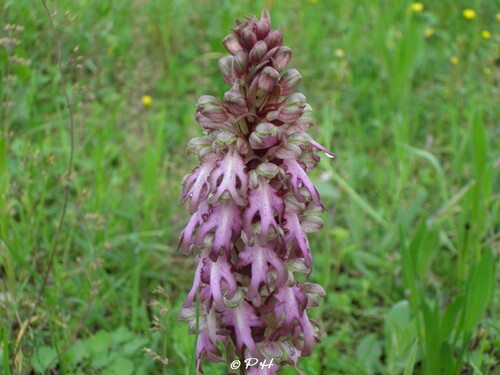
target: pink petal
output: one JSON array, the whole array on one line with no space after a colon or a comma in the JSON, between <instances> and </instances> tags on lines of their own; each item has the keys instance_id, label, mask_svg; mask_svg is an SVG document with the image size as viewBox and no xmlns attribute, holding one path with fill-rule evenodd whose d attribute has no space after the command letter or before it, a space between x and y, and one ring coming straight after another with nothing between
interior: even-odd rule
<instances>
[{"instance_id":1,"label":"pink petal","mask_svg":"<svg viewBox=\"0 0 500 375\"><path fill-rule=\"evenodd\" d=\"M213 231L214 235L214 241L210 257L214 260L218 257L221 250L225 249L226 253L230 251L233 237L238 238L240 235L242 227L242 222L240 209L231 201L226 202L221 202L213 208L208 218L199 228L196 234L195 245L199 247L203 247L205 236Z\"/></svg>"},{"instance_id":2,"label":"pink petal","mask_svg":"<svg viewBox=\"0 0 500 375\"><path fill-rule=\"evenodd\" d=\"M246 205L246 195L248 187L248 178L246 172L246 167L240 155L235 149L231 147L223 160L218 162L216 167L212 172L210 176L210 183L215 194L210 198L210 202L213 203L217 202L223 193L227 191L237 205L242 206ZM221 180L219 184L219 179Z\"/></svg>"},{"instance_id":3,"label":"pink petal","mask_svg":"<svg viewBox=\"0 0 500 375\"><path fill-rule=\"evenodd\" d=\"M306 173L296 160L288 159L283 161L284 168L286 172L290 177L290 184L293 190L296 197L299 201L304 202L306 198L299 193L299 186L301 185L305 187L310 193L313 200L318 206L323 207L323 206L318 193L316 189Z\"/></svg>"},{"instance_id":4,"label":"pink petal","mask_svg":"<svg viewBox=\"0 0 500 375\"><path fill-rule=\"evenodd\" d=\"M270 271L270 265L277 271L276 288L283 287L286 283L288 276L287 269L272 247L265 247L256 243L252 246L245 245L242 252L239 255L239 261L236 266L239 267L251 264L251 281L247 293L247 299L252 300L259 295L259 289L262 284L266 285L268 288L268 275Z\"/></svg>"},{"instance_id":5,"label":"pink petal","mask_svg":"<svg viewBox=\"0 0 500 375\"><path fill-rule=\"evenodd\" d=\"M283 200L277 193L277 189L273 188L267 181L266 179L261 176L259 178L259 186L255 189L251 189L249 195L249 205L245 211L243 217L245 230L250 237L253 233L252 228L252 222L258 213L260 220L260 242L262 246L266 246L268 241L268 236L270 228L273 227L278 236L280 232L280 228L275 218L276 215L281 222L284 208Z\"/></svg>"},{"instance_id":6,"label":"pink petal","mask_svg":"<svg viewBox=\"0 0 500 375\"><path fill-rule=\"evenodd\" d=\"M182 202L183 204L189 198L191 198L190 207L190 213L193 214L197 210L200 200L205 200L210 192L210 185L208 181L209 176L211 171L215 168L216 164L216 160L210 160L205 162L199 167L194 170L192 174L188 176L184 181L183 195Z\"/></svg>"}]
</instances>

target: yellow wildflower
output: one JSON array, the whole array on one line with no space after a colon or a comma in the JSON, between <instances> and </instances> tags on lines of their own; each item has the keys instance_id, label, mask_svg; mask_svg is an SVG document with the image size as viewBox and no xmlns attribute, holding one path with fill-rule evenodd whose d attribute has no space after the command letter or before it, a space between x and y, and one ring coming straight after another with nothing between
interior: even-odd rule
<instances>
[{"instance_id":1,"label":"yellow wildflower","mask_svg":"<svg viewBox=\"0 0 500 375\"><path fill-rule=\"evenodd\" d=\"M338 58L342 58L346 55L345 54L344 50L339 48L334 51L335 56Z\"/></svg>"},{"instance_id":2,"label":"yellow wildflower","mask_svg":"<svg viewBox=\"0 0 500 375\"><path fill-rule=\"evenodd\" d=\"M485 67L483 71L484 73L484 74L488 76L491 75L492 72L490 68L486 67L486 69Z\"/></svg>"},{"instance_id":3,"label":"yellow wildflower","mask_svg":"<svg viewBox=\"0 0 500 375\"><path fill-rule=\"evenodd\" d=\"M496 16L496 20L500 22L500 13L497 13Z\"/></svg>"},{"instance_id":4,"label":"yellow wildflower","mask_svg":"<svg viewBox=\"0 0 500 375\"><path fill-rule=\"evenodd\" d=\"M317 0L308 0L310 4L314 4L313 5L317 3L319 1Z\"/></svg>"},{"instance_id":5,"label":"yellow wildflower","mask_svg":"<svg viewBox=\"0 0 500 375\"><path fill-rule=\"evenodd\" d=\"M473 20L476 16L476 12L472 9L464 9L463 11L463 15L466 20Z\"/></svg>"},{"instance_id":6,"label":"yellow wildflower","mask_svg":"<svg viewBox=\"0 0 500 375\"><path fill-rule=\"evenodd\" d=\"M453 55L450 59L451 64L453 65L457 65L459 61L458 57L454 56Z\"/></svg>"},{"instance_id":7,"label":"yellow wildflower","mask_svg":"<svg viewBox=\"0 0 500 375\"><path fill-rule=\"evenodd\" d=\"M434 33L434 29L430 28L427 28L424 32L424 36L428 38L432 36Z\"/></svg>"},{"instance_id":8,"label":"yellow wildflower","mask_svg":"<svg viewBox=\"0 0 500 375\"><path fill-rule=\"evenodd\" d=\"M416 3L412 3L410 7L411 11L415 13L419 13L423 11L424 7L423 3L419 2L414 2Z\"/></svg>"},{"instance_id":9,"label":"yellow wildflower","mask_svg":"<svg viewBox=\"0 0 500 375\"><path fill-rule=\"evenodd\" d=\"M483 39L487 40L491 38L491 32L487 31L488 30L483 30L482 32L481 30L481 35Z\"/></svg>"},{"instance_id":10,"label":"yellow wildflower","mask_svg":"<svg viewBox=\"0 0 500 375\"><path fill-rule=\"evenodd\" d=\"M152 103L152 97L148 95L146 95L142 97L142 102L144 106L144 107L148 108L151 107Z\"/></svg>"}]
</instances>

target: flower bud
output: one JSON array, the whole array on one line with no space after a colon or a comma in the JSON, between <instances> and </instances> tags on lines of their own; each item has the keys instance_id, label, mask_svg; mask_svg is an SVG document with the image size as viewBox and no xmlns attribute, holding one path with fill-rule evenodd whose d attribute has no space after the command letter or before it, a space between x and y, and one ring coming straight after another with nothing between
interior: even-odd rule
<instances>
[{"instance_id":1,"label":"flower bud","mask_svg":"<svg viewBox=\"0 0 500 375\"><path fill-rule=\"evenodd\" d=\"M233 72L236 77L241 78L246 74L248 65L248 55L245 51L240 51L234 56L233 63Z\"/></svg>"},{"instance_id":2,"label":"flower bud","mask_svg":"<svg viewBox=\"0 0 500 375\"><path fill-rule=\"evenodd\" d=\"M279 102L279 101L281 94L281 90L279 85L275 85L274 89L272 91L268 96L266 100L267 103L274 103Z\"/></svg>"},{"instance_id":3,"label":"flower bud","mask_svg":"<svg viewBox=\"0 0 500 375\"><path fill-rule=\"evenodd\" d=\"M259 123L256 128L254 132L250 135L249 140L250 144L253 149L262 149L270 147L274 145L278 142L279 138L279 129L274 125L270 123Z\"/></svg>"},{"instance_id":4,"label":"flower bud","mask_svg":"<svg viewBox=\"0 0 500 375\"><path fill-rule=\"evenodd\" d=\"M266 162L268 163L263 163L258 166L256 170L258 174L264 177L269 180L270 180L275 177L280 172L280 168L275 164Z\"/></svg>"},{"instance_id":5,"label":"flower bud","mask_svg":"<svg viewBox=\"0 0 500 375\"><path fill-rule=\"evenodd\" d=\"M224 38L223 41L224 46L228 52L234 55L239 52L244 50L243 46L240 43L237 37L233 34L230 34Z\"/></svg>"},{"instance_id":6,"label":"flower bud","mask_svg":"<svg viewBox=\"0 0 500 375\"><path fill-rule=\"evenodd\" d=\"M262 12L260 21L258 21L257 26L257 37L259 40L263 40L271 30L271 24L269 12L266 8Z\"/></svg>"},{"instance_id":7,"label":"flower bud","mask_svg":"<svg viewBox=\"0 0 500 375\"><path fill-rule=\"evenodd\" d=\"M284 106L284 107L280 108L280 112L279 119L285 122L291 122L297 120L302 116L306 104L306 99L304 95L300 93L294 93L289 97Z\"/></svg>"},{"instance_id":8,"label":"flower bud","mask_svg":"<svg viewBox=\"0 0 500 375\"><path fill-rule=\"evenodd\" d=\"M311 143L311 138L307 133L303 132L296 132L288 136L287 141L289 143L305 147L309 146Z\"/></svg>"},{"instance_id":9,"label":"flower bud","mask_svg":"<svg viewBox=\"0 0 500 375\"><path fill-rule=\"evenodd\" d=\"M308 130L313 124L313 121L311 115L312 110L309 104L306 104L303 110L303 113L301 117L297 120L296 124L300 130L304 132Z\"/></svg>"},{"instance_id":10,"label":"flower bud","mask_svg":"<svg viewBox=\"0 0 500 375\"><path fill-rule=\"evenodd\" d=\"M233 81L232 70L233 61L233 57L231 56L223 56L219 61L219 66L220 70L223 75L225 82L231 85L232 85Z\"/></svg>"},{"instance_id":11,"label":"flower bud","mask_svg":"<svg viewBox=\"0 0 500 375\"><path fill-rule=\"evenodd\" d=\"M231 144L235 142L237 137L234 133L226 130L222 130L217 134L216 138L216 142L220 145L227 145Z\"/></svg>"},{"instance_id":12,"label":"flower bud","mask_svg":"<svg viewBox=\"0 0 500 375\"><path fill-rule=\"evenodd\" d=\"M240 89L240 81L236 79L231 89L225 93L224 97L224 101L226 106L230 112L237 116L247 112L247 107L245 98L243 94Z\"/></svg>"},{"instance_id":13,"label":"flower bud","mask_svg":"<svg viewBox=\"0 0 500 375\"><path fill-rule=\"evenodd\" d=\"M212 148L213 141L210 137L206 136L204 137L198 137L194 138L189 141L187 150L188 154L192 155L196 155L201 158L208 153L213 151L213 146Z\"/></svg>"},{"instance_id":14,"label":"flower bud","mask_svg":"<svg viewBox=\"0 0 500 375\"><path fill-rule=\"evenodd\" d=\"M275 47L281 46L281 45L283 41L283 33L277 30L271 30L267 35L264 40L265 41L268 48L270 50Z\"/></svg>"},{"instance_id":15,"label":"flower bud","mask_svg":"<svg viewBox=\"0 0 500 375\"><path fill-rule=\"evenodd\" d=\"M276 70L269 66L266 66L259 75L258 78L258 89L266 93L270 93L274 88L279 79L279 74Z\"/></svg>"},{"instance_id":16,"label":"flower bud","mask_svg":"<svg viewBox=\"0 0 500 375\"><path fill-rule=\"evenodd\" d=\"M257 41L257 37L255 33L251 28L247 27L245 28L244 28L242 32L242 36L243 42L246 48L251 49Z\"/></svg>"},{"instance_id":17,"label":"flower bud","mask_svg":"<svg viewBox=\"0 0 500 375\"><path fill-rule=\"evenodd\" d=\"M290 144L283 145L276 150L275 156L279 158L284 160L287 159L296 159L301 155L302 151L302 150L299 146L292 144L288 143Z\"/></svg>"},{"instance_id":18,"label":"flower bud","mask_svg":"<svg viewBox=\"0 0 500 375\"><path fill-rule=\"evenodd\" d=\"M249 55L250 61L251 63L255 63L260 61L265 55L267 52L267 46L265 42L261 40L257 42L256 43L251 50Z\"/></svg>"},{"instance_id":19,"label":"flower bud","mask_svg":"<svg viewBox=\"0 0 500 375\"><path fill-rule=\"evenodd\" d=\"M226 110L222 105L219 100L212 96L205 95L200 97L197 104L198 110L203 115L213 122L220 123L226 121L229 117Z\"/></svg>"},{"instance_id":20,"label":"flower bud","mask_svg":"<svg viewBox=\"0 0 500 375\"><path fill-rule=\"evenodd\" d=\"M278 84L280 85L281 89L281 94L282 96L286 96L293 92L298 85L300 84L302 77L299 72L295 69L289 69L283 76L279 81Z\"/></svg>"},{"instance_id":21,"label":"flower bud","mask_svg":"<svg viewBox=\"0 0 500 375\"><path fill-rule=\"evenodd\" d=\"M278 48L275 52L273 57L272 58L274 68L279 72L283 71L286 66L290 60L291 58L291 49L285 46L283 46Z\"/></svg>"},{"instance_id":22,"label":"flower bud","mask_svg":"<svg viewBox=\"0 0 500 375\"><path fill-rule=\"evenodd\" d=\"M248 143L244 140L242 138L238 137L236 143L236 151L240 154L242 155L246 155L247 154L249 150Z\"/></svg>"}]
</instances>

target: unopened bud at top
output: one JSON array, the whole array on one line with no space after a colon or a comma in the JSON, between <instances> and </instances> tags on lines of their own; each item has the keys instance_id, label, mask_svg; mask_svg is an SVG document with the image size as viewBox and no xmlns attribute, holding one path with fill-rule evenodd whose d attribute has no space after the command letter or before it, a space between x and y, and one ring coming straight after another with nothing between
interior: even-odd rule
<instances>
[{"instance_id":1,"label":"unopened bud at top","mask_svg":"<svg viewBox=\"0 0 500 375\"><path fill-rule=\"evenodd\" d=\"M244 44L246 48L251 49L257 41L257 37L254 31L247 27L242 30L242 39Z\"/></svg>"},{"instance_id":2,"label":"unopened bud at top","mask_svg":"<svg viewBox=\"0 0 500 375\"><path fill-rule=\"evenodd\" d=\"M277 30L271 30L267 35L264 40L265 41L267 45L269 50L270 50L275 47L281 46L281 45L283 41L283 33Z\"/></svg>"},{"instance_id":3,"label":"unopened bud at top","mask_svg":"<svg viewBox=\"0 0 500 375\"><path fill-rule=\"evenodd\" d=\"M235 35L231 34L224 38L223 43L227 51L233 55L234 55L240 51L244 50L243 46L241 45L238 39Z\"/></svg>"},{"instance_id":4,"label":"unopened bud at top","mask_svg":"<svg viewBox=\"0 0 500 375\"><path fill-rule=\"evenodd\" d=\"M219 100L212 96L204 95L199 98L197 106L199 112L210 120L218 123L226 121L229 117L225 108L224 108Z\"/></svg>"},{"instance_id":5,"label":"unopened bud at top","mask_svg":"<svg viewBox=\"0 0 500 375\"><path fill-rule=\"evenodd\" d=\"M285 122L290 122L297 121L303 115L304 109L307 105L305 96L300 93L295 93L290 95L288 99L281 108L275 111L269 112L266 116L267 121L279 120Z\"/></svg>"},{"instance_id":6,"label":"unopened bud at top","mask_svg":"<svg viewBox=\"0 0 500 375\"><path fill-rule=\"evenodd\" d=\"M253 63L259 62L265 55L267 52L267 46L265 42L261 40L260 39L253 47L250 52L250 62Z\"/></svg>"},{"instance_id":7,"label":"unopened bud at top","mask_svg":"<svg viewBox=\"0 0 500 375\"><path fill-rule=\"evenodd\" d=\"M306 99L304 95L300 93L295 93L290 96L285 104L285 106L281 108L279 119L283 121L294 121L300 118L303 113L304 108L306 104Z\"/></svg>"},{"instance_id":8,"label":"unopened bud at top","mask_svg":"<svg viewBox=\"0 0 500 375\"><path fill-rule=\"evenodd\" d=\"M269 13L267 9L266 9L262 11L261 18L257 23L257 37L259 40L263 40L271 30L271 22Z\"/></svg>"},{"instance_id":9,"label":"unopened bud at top","mask_svg":"<svg viewBox=\"0 0 500 375\"><path fill-rule=\"evenodd\" d=\"M233 72L236 77L241 78L246 74L248 66L248 55L247 53L243 51L239 51L234 57L233 62Z\"/></svg>"},{"instance_id":10,"label":"unopened bud at top","mask_svg":"<svg viewBox=\"0 0 500 375\"><path fill-rule=\"evenodd\" d=\"M258 80L258 89L267 93L269 93L273 90L277 83L279 78L279 74L276 70L269 66L266 66L259 75Z\"/></svg>"},{"instance_id":11,"label":"unopened bud at top","mask_svg":"<svg viewBox=\"0 0 500 375\"><path fill-rule=\"evenodd\" d=\"M300 84L302 77L299 72L295 69L289 69L283 76L279 81L278 84L280 85L281 89L281 94L282 96L286 96L293 92L297 87Z\"/></svg>"},{"instance_id":12,"label":"unopened bud at top","mask_svg":"<svg viewBox=\"0 0 500 375\"><path fill-rule=\"evenodd\" d=\"M219 66L220 70L223 75L225 82L231 85L233 84L233 77L232 73L233 57L231 56L223 56L219 61Z\"/></svg>"},{"instance_id":13,"label":"unopened bud at top","mask_svg":"<svg viewBox=\"0 0 500 375\"><path fill-rule=\"evenodd\" d=\"M291 53L292 53L291 49L285 46L281 46L283 47L280 47L276 50L272 59L274 68L279 72L283 71L286 66L290 60L291 58Z\"/></svg>"},{"instance_id":14,"label":"unopened bud at top","mask_svg":"<svg viewBox=\"0 0 500 375\"><path fill-rule=\"evenodd\" d=\"M240 89L240 80L235 80L235 82L230 90L225 93L224 97L224 101L226 106L230 112L237 116L247 112L247 107L245 98L243 94Z\"/></svg>"}]
</instances>

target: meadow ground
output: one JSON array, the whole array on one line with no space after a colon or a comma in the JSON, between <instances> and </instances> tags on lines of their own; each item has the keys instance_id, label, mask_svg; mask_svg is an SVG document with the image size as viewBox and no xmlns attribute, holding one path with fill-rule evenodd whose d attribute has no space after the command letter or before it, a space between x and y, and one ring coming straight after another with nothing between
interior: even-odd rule
<instances>
[{"instance_id":1,"label":"meadow ground","mask_svg":"<svg viewBox=\"0 0 500 375\"><path fill-rule=\"evenodd\" d=\"M41 0L0 1L0 114L0 374L192 374L194 336L187 335L187 324L178 321L179 308L192 282L195 260L176 251L178 236L189 216L186 208L180 206L181 178L198 164L184 153L189 139L202 133L193 116L198 96L205 94L221 97L227 89L216 63L225 54L221 41L237 18L259 14L265 5L271 12L274 27L281 26L293 52L292 63L304 77L300 88L314 109L315 124L311 134L338 155L334 161L324 157L312 176L327 208L323 230L311 236L314 267L311 280L323 285L328 295L312 315L322 323L326 336L310 357L302 359L299 367L307 374L498 374L500 353L499 222L499 81L500 2L493 0L447 0L423 2L359 0L259 1L173 0L47 1L60 44L62 68L74 115L74 162L70 176L67 172L71 148L68 111L61 83L55 39ZM225 364L205 366L207 374L225 374ZM64 223L57 232L66 193L67 207Z\"/></svg>"}]
</instances>

